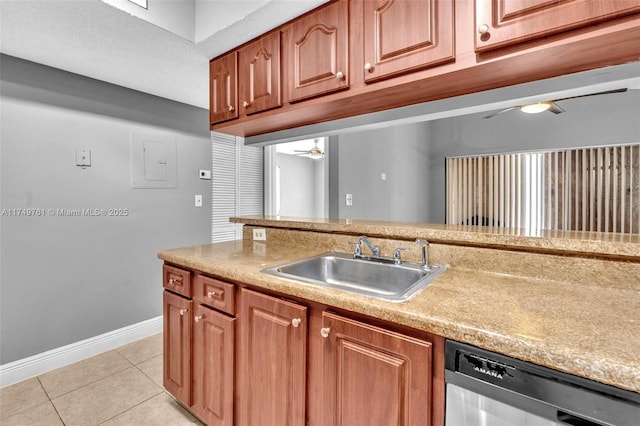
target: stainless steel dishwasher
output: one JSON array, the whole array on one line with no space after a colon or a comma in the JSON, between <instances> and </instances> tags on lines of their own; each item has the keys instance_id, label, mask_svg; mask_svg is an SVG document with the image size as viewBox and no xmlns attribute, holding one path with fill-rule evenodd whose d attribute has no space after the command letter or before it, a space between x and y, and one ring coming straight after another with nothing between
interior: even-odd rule
<instances>
[{"instance_id":1,"label":"stainless steel dishwasher","mask_svg":"<svg viewBox=\"0 0 640 426\"><path fill-rule=\"evenodd\" d=\"M445 426L452 426L596 426L640 426L640 394L610 386L491 352L469 345L447 340L446 345L446 409Z\"/></svg>"}]
</instances>

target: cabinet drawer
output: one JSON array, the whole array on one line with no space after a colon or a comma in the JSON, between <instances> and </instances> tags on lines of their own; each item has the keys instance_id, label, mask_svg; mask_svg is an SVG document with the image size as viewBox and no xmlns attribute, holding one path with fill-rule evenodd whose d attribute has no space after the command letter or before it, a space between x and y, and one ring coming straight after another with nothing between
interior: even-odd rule
<instances>
[{"instance_id":1,"label":"cabinet drawer","mask_svg":"<svg viewBox=\"0 0 640 426\"><path fill-rule=\"evenodd\" d=\"M166 265L163 265L163 287L177 293L189 298L192 298L191 283L191 272L178 268Z\"/></svg>"},{"instance_id":2,"label":"cabinet drawer","mask_svg":"<svg viewBox=\"0 0 640 426\"><path fill-rule=\"evenodd\" d=\"M231 315L235 315L235 285L202 275L197 275L195 282L194 298L197 302L211 307Z\"/></svg>"}]
</instances>

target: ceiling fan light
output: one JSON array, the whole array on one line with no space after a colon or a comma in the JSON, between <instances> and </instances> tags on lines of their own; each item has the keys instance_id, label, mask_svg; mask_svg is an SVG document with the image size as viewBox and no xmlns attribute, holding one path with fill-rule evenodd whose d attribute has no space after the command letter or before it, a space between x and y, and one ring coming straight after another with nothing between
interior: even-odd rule
<instances>
[{"instance_id":1,"label":"ceiling fan light","mask_svg":"<svg viewBox=\"0 0 640 426\"><path fill-rule=\"evenodd\" d=\"M315 150L311 150L309 154L312 159L320 159L324 157L324 153L322 151L313 149Z\"/></svg>"},{"instance_id":2,"label":"ceiling fan light","mask_svg":"<svg viewBox=\"0 0 640 426\"><path fill-rule=\"evenodd\" d=\"M521 111L526 113L533 114L543 112L547 110L551 107L551 103L549 102L539 102L539 103L524 105L520 107Z\"/></svg>"}]
</instances>

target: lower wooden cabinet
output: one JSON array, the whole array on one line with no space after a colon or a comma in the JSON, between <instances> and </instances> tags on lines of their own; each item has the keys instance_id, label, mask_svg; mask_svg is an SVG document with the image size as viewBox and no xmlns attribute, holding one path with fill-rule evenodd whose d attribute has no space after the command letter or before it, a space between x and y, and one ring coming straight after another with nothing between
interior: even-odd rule
<instances>
[{"instance_id":1,"label":"lower wooden cabinet","mask_svg":"<svg viewBox=\"0 0 640 426\"><path fill-rule=\"evenodd\" d=\"M195 272L193 299L164 290L164 387L208 425L225 426L343 426L366 425L405 426L444 426L444 338L423 333L402 333L388 329L383 325L371 325L365 317L357 320L332 312L329 308L312 302L288 300L210 278ZM217 310L213 306L223 306L224 312ZM237 313L236 319L226 312ZM238 300L237 311L233 301Z\"/></svg>"},{"instance_id":2,"label":"lower wooden cabinet","mask_svg":"<svg viewBox=\"0 0 640 426\"><path fill-rule=\"evenodd\" d=\"M323 390L324 404L322 425L327 426L343 426L375 424L404 426L419 425L427 426L431 424L432 378L432 344L428 342L355 321L331 313L323 312L322 319L324 385Z\"/></svg>"},{"instance_id":3,"label":"lower wooden cabinet","mask_svg":"<svg viewBox=\"0 0 640 426\"><path fill-rule=\"evenodd\" d=\"M225 313L236 311L233 305L235 288L232 284L221 282L196 273L194 281L195 296L191 294L191 285L188 293L176 295L166 279L163 295L164 346L163 373L164 388L202 420L212 426L234 426L235 354L235 318ZM173 274L184 275L185 281L191 283L191 273L171 266ZM212 306L221 307L223 312L215 310Z\"/></svg>"},{"instance_id":4,"label":"lower wooden cabinet","mask_svg":"<svg viewBox=\"0 0 640 426\"><path fill-rule=\"evenodd\" d=\"M298 304L245 289L240 292L239 322L240 326L240 338L238 350L239 359L238 408L238 424L243 426L288 425L305 425L306 367L307 323L307 308Z\"/></svg>"},{"instance_id":5,"label":"lower wooden cabinet","mask_svg":"<svg viewBox=\"0 0 640 426\"><path fill-rule=\"evenodd\" d=\"M191 405L191 335L192 331L191 322L192 301L165 290L163 294L163 355L163 385L169 392L186 405Z\"/></svg>"},{"instance_id":6,"label":"lower wooden cabinet","mask_svg":"<svg viewBox=\"0 0 640 426\"><path fill-rule=\"evenodd\" d=\"M194 315L193 342L193 393L192 408L195 414L210 425L230 426L234 424L233 384L235 371L234 367L235 319L202 305L196 305Z\"/></svg>"}]
</instances>

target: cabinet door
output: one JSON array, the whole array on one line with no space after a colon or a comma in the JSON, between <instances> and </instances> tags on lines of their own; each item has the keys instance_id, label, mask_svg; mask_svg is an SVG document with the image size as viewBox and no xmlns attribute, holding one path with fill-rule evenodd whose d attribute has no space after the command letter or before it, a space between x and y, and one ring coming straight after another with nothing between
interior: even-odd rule
<instances>
[{"instance_id":1,"label":"cabinet door","mask_svg":"<svg viewBox=\"0 0 640 426\"><path fill-rule=\"evenodd\" d=\"M229 426L233 425L234 372L234 318L228 316L201 305L196 305L194 316L193 353L193 411L209 425Z\"/></svg>"},{"instance_id":2,"label":"cabinet door","mask_svg":"<svg viewBox=\"0 0 640 426\"><path fill-rule=\"evenodd\" d=\"M240 296L240 340L238 361L240 369L239 386L238 424L245 426L279 425L286 426L305 425L306 353L307 321L307 308L297 304L258 293L250 290L242 289Z\"/></svg>"},{"instance_id":3,"label":"cabinet door","mask_svg":"<svg viewBox=\"0 0 640 426\"><path fill-rule=\"evenodd\" d=\"M571 29L586 26L628 14L640 12L640 2L636 0L606 0L602 1L586 0L561 1L553 0L502 0L498 2L494 0L476 0L476 50L480 51L516 43L536 38L540 38Z\"/></svg>"},{"instance_id":4,"label":"cabinet door","mask_svg":"<svg viewBox=\"0 0 640 426\"><path fill-rule=\"evenodd\" d=\"M192 301L174 294L168 291L163 291L163 350L163 385L170 393L187 406L191 406L191 335L192 329L191 325Z\"/></svg>"},{"instance_id":5,"label":"cabinet door","mask_svg":"<svg viewBox=\"0 0 640 426\"><path fill-rule=\"evenodd\" d=\"M344 0L329 5L318 10L312 14L297 20L284 32L284 43L287 54L289 101L295 101L348 88L348 81L349 5L348 1Z\"/></svg>"},{"instance_id":6,"label":"cabinet door","mask_svg":"<svg viewBox=\"0 0 640 426\"><path fill-rule=\"evenodd\" d=\"M281 106L280 65L280 32L274 32L240 49L239 58L240 99L242 110L245 114L252 114Z\"/></svg>"},{"instance_id":7,"label":"cabinet door","mask_svg":"<svg viewBox=\"0 0 640 426\"><path fill-rule=\"evenodd\" d=\"M233 52L210 62L210 120L211 124L217 123L238 117L237 99L238 95L237 76L237 52Z\"/></svg>"},{"instance_id":8,"label":"cabinet door","mask_svg":"<svg viewBox=\"0 0 640 426\"><path fill-rule=\"evenodd\" d=\"M454 39L453 0L365 0L363 17L364 59L363 69L365 82L370 82L440 64L454 59Z\"/></svg>"},{"instance_id":9,"label":"cabinet door","mask_svg":"<svg viewBox=\"0 0 640 426\"><path fill-rule=\"evenodd\" d=\"M322 424L326 426L379 425L395 426L432 425L432 343L423 341L324 312L322 336L326 336L323 347L324 385L324 420Z\"/></svg>"}]
</instances>

